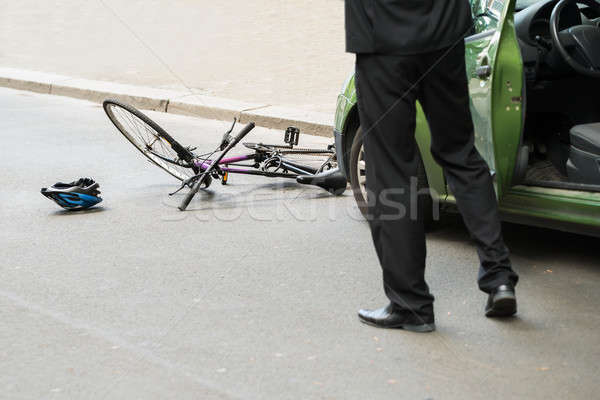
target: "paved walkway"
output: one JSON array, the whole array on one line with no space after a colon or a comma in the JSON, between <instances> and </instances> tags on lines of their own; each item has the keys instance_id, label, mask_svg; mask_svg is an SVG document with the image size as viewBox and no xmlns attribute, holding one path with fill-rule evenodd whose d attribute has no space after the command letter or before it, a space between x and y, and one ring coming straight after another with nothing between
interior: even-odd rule
<instances>
[{"instance_id":1,"label":"paved walkway","mask_svg":"<svg viewBox=\"0 0 600 400\"><path fill-rule=\"evenodd\" d=\"M49 72L78 77L162 88L191 88L197 93L238 100L298 108L303 110L333 113L337 94L344 80L353 68L353 56L344 53L343 0L311 0L293 1L271 0L230 0L222 2L178 0L150 0L138 1L94 0L85 1L69 0L46 2L23 0L16 2L0 0L0 66Z\"/></svg>"}]
</instances>

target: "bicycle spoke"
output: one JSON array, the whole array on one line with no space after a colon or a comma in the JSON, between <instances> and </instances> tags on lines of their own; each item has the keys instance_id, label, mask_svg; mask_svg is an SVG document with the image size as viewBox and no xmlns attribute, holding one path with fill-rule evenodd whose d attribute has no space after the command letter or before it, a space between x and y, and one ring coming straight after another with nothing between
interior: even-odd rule
<instances>
[{"instance_id":1,"label":"bicycle spoke","mask_svg":"<svg viewBox=\"0 0 600 400\"><path fill-rule=\"evenodd\" d=\"M110 103L107 107L109 110L109 116L122 133L145 155L156 164L177 178L183 180L195 175L195 173L191 168L187 168L177 164L180 160L179 156L168 141L148 123L126 108L113 103Z\"/></svg>"}]
</instances>

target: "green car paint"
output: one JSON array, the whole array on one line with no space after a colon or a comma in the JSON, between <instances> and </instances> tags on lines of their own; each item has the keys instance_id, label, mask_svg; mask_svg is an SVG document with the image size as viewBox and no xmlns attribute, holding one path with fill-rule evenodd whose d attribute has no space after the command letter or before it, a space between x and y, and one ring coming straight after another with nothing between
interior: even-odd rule
<instances>
[{"instance_id":1,"label":"green car paint","mask_svg":"<svg viewBox=\"0 0 600 400\"><path fill-rule=\"evenodd\" d=\"M495 176L495 183L502 218L507 221L600 236L600 193L566 189L519 185L511 185L523 133L525 109L523 64L514 26L514 13L516 0L471 0L474 19L474 35L465 39L467 73L471 98L471 108L475 130L475 144L482 156L488 163ZM435 162L429 149L431 140L429 128L421 107L417 103L417 124L415 136L424 164L432 193L436 193L442 205L454 204L455 200L446 184L441 167ZM343 146L345 154L350 152L350 145L343 135L350 133L350 120L357 118L356 95L354 75L345 82L341 93L338 97L334 126L337 147ZM483 68L489 73L488 78L481 74Z\"/></svg>"}]
</instances>

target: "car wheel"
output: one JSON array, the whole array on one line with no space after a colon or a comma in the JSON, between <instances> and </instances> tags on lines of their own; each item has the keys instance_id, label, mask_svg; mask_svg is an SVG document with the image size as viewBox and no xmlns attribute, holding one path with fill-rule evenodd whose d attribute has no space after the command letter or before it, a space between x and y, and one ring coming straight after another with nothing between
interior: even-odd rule
<instances>
[{"instance_id":1,"label":"car wheel","mask_svg":"<svg viewBox=\"0 0 600 400\"><path fill-rule=\"evenodd\" d=\"M362 130L359 126L353 141L350 154L350 181L352 190L358 207L364 217L368 219L368 210L366 180L366 167L364 157L364 149L362 137ZM425 190L429 187L423 162L420 154L417 154L418 160L418 166L417 177L418 181L417 188L420 194L418 200L419 217L423 220L426 230L430 230L434 224L434 217L433 200L430 194Z\"/></svg>"}]
</instances>

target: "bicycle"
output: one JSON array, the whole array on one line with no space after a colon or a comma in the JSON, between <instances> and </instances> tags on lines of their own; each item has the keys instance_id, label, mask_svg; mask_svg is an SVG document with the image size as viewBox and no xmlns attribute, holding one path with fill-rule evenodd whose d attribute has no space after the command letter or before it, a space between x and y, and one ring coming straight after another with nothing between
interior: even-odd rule
<instances>
[{"instance_id":1,"label":"bicycle","mask_svg":"<svg viewBox=\"0 0 600 400\"><path fill-rule=\"evenodd\" d=\"M318 186L335 195L340 195L345 191L347 183L345 176L338 170L334 146L330 145L325 149L297 148L300 132L297 128L291 127L287 128L284 134L285 145L254 143L242 143L252 152L232 157L225 157L256 125L251 122L244 126L235 137L231 135L237 122L235 118L229 130L225 132L220 143L213 151L201 154L195 154L195 147L181 145L160 126L134 107L108 98L103 103L103 108L108 117L118 130L141 152L154 164L181 181L181 187L169 195L173 195L186 187L190 189L178 208L182 211L186 209L197 192L202 188L208 188L214 179L220 180L223 185L227 184L230 174L258 175L273 178L282 178L295 179L298 183ZM290 156L312 157L317 155L326 159L317 168L297 160L292 160Z\"/></svg>"}]
</instances>

